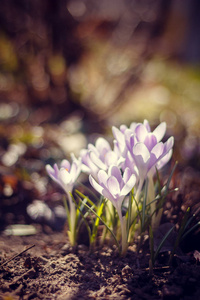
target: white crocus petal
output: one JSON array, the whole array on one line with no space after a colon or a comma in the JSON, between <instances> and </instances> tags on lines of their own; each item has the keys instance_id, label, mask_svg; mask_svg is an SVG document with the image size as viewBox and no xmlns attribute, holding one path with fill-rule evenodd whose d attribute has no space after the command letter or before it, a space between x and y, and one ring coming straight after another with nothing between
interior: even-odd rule
<instances>
[{"instance_id":1,"label":"white crocus petal","mask_svg":"<svg viewBox=\"0 0 200 300\"><path fill-rule=\"evenodd\" d=\"M143 123L149 133L151 130L151 129L148 121L145 119Z\"/></svg>"},{"instance_id":2,"label":"white crocus petal","mask_svg":"<svg viewBox=\"0 0 200 300\"><path fill-rule=\"evenodd\" d=\"M113 134L115 138L117 141L121 141L122 140L123 142L124 138L124 135L117 127L113 126L112 129Z\"/></svg>"},{"instance_id":3,"label":"white crocus petal","mask_svg":"<svg viewBox=\"0 0 200 300\"><path fill-rule=\"evenodd\" d=\"M158 161L156 165L157 169L161 169L164 165L166 165L171 158L173 152L172 149L163 157L163 158Z\"/></svg>"},{"instance_id":4,"label":"white crocus petal","mask_svg":"<svg viewBox=\"0 0 200 300\"><path fill-rule=\"evenodd\" d=\"M119 150L122 154L126 145L125 142L124 132L123 134L119 129L114 126L113 125L112 130L113 134L117 142L119 149Z\"/></svg>"},{"instance_id":5,"label":"white crocus petal","mask_svg":"<svg viewBox=\"0 0 200 300\"><path fill-rule=\"evenodd\" d=\"M118 181L118 182L122 181L122 177L120 169L116 166L111 166L108 171L108 176L114 176Z\"/></svg>"},{"instance_id":6,"label":"white crocus petal","mask_svg":"<svg viewBox=\"0 0 200 300\"><path fill-rule=\"evenodd\" d=\"M152 148L151 155L149 163L148 170L149 170L157 163L160 158L161 160L161 158L163 154L164 146L162 142L158 143L153 149Z\"/></svg>"},{"instance_id":7,"label":"white crocus petal","mask_svg":"<svg viewBox=\"0 0 200 300\"><path fill-rule=\"evenodd\" d=\"M161 123L157 126L153 132L153 133L156 137L158 142L161 141L165 134L166 130L166 122L163 122Z\"/></svg>"},{"instance_id":8,"label":"white crocus petal","mask_svg":"<svg viewBox=\"0 0 200 300\"><path fill-rule=\"evenodd\" d=\"M125 196L124 197L131 191L134 186L136 182L136 177L135 175L131 175L129 179L125 184L121 191L121 196Z\"/></svg>"},{"instance_id":9,"label":"white crocus petal","mask_svg":"<svg viewBox=\"0 0 200 300\"><path fill-rule=\"evenodd\" d=\"M59 176L61 180L63 183L63 184L67 185L71 185L72 179L70 173L65 169L64 168L60 169L60 171Z\"/></svg>"},{"instance_id":10,"label":"white crocus petal","mask_svg":"<svg viewBox=\"0 0 200 300\"><path fill-rule=\"evenodd\" d=\"M157 160L163 153L164 149L164 145L161 141L160 143L156 144L152 150L151 149L151 154L154 154Z\"/></svg>"},{"instance_id":11,"label":"white crocus petal","mask_svg":"<svg viewBox=\"0 0 200 300\"><path fill-rule=\"evenodd\" d=\"M68 169L67 167L66 169L71 175L71 176L75 178L77 173L78 173L78 167L76 163L74 161L71 166L72 167Z\"/></svg>"},{"instance_id":12,"label":"white crocus petal","mask_svg":"<svg viewBox=\"0 0 200 300\"><path fill-rule=\"evenodd\" d=\"M137 164L142 166L142 165L147 163L150 157L150 155L149 151L146 146L142 143L137 143L133 148L133 152L135 160L136 160Z\"/></svg>"},{"instance_id":13,"label":"white crocus petal","mask_svg":"<svg viewBox=\"0 0 200 300\"><path fill-rule=\"evenodd\" d=\"M90 157L90 158L93 163L94 164L100 169L107 170L107 166L103 163L101 159L99 159L99 157L95 154L97 153L92 152L91 151L89 155Z\"/></svg>"},{"instance_id":14,"label":"white crocus petal","mask_svg":"<svg viewBox=\"0 0 200 300\"><path fill-rule=\"evenodd\" d=\"M101 153L105 154L106 152L111 150L110 144L109 144L107 140L101 137L99 138L98 138L95 144L97 149L99 152L100 153Z\"/></svg>"},{"instance_id":15,"label":"white crocus petal","mask_svg":"<svg viewBox=\"0 0 200 300\"><path fill-rule=\"evenodd\" d=\"M92 144L88 144L88 152L93 151L91 152L95 152L98 156L99 152L96 147Z\"/></svg>"},{"instance_id":16,"label":"white crocus petal","mask_svg":"<svg viewBox=\"0 0 200 300\"><path fill-rule=\"evenodd\" d=\"M51 178L51 179L55 181L56 183L61 184L58 177L59 175L59 170L57 164L54 164L54 165L53 169L50 165L46 165L46 170L49 175Z\"/></svg>"},{"instance_id":17,"label":"white crocus petal","mask_svg":"<svg viewBox=\"0 0 200 300\"><path fill-rule=\"evenodd\" d=\"M113 165L117 165L121 162L120 161L123 161L121 160L122 159L118 160L118 158L117 154L113 151L110 151L106 153L105 156L105 164L108 166Z\"/></svg>"},{"instance_id":18,"label":"white crocus petal","mask_svg":"<svg viewBox=\"0 0 200 300\"><path fill-rule=\"evenodd\" d=\"M48 164L47 166L46 164L46 170L51 177L55 178L56 176L55 177L56 173L54 168L52 168L52 166Z\"/></svg>"},{"instance_id":19,"label":"white crocus petal","mask_svg":"<svg viewBox=\"0 0 200 300\"><path fill-rule=\"evenodd\" d=\"M98 176L97 174L99 184L103 186L103 187L107 186L108 175L104 170L100 170L98 173Z\"/></svg>"},{"instance_id":20,"label":"white crocus petal","mask_svg":"<svg viewBox=\"0 0 200 300\"><path fill-rule=\"evenodd\" d=\"M139 142L143 142L145 139L148 133L148 132L146 128L143 124L139 124L135 129L135 134Z\"/></svg>"},{"instance_id":21,"label":"white crocus petal","mask_svg":"<svg viewBox=\"0 0 200 300\"><path fill-rule=\"evenodd\" d=\"M64 169L70 170L71 167L69 161L65 159L64 161L63 159L60 165L61 168L66 168Z\"/></svg>"},{"instance_id":22,"label":"white crocus petal","mask_svg":"<svg viewBox=\"0 0 200 300\"><path fill-rule=\"evenodd\" d=\"M154 134L150 133L148 133L144 141L144 143L148 149L150 152L151 150L157 143L157 139Z\"/></svg>"},{"instance_id":23,"label":"white crocus petal","mask_svg":"<svg viewBox=\"0 0 200 300\"><path fill-rule=\"evenodd\" d=\"M134 122L133 121L130 125L130 129L132 132L133 134L135 131L136 126L137 128L138 123Z\"/></svg>"},{"instance_id":24,"label":"white crocus petal","mask_svg":"<svg viewBox=\"0 0 200 300\"><path fill-rule=\"evenodd\" d=\"M128 127L124 124L120 125L120 130L123 134L127 128Z\"/></svg>"},{"instance_id":25,"label":"white crocus petal","mask_svg":"<svg viewBox=\"0 0 200 300\"><path fill-rule=\"evenodd\" d=\"M89 181L91 185L92 185L95 190L101 194L102 194L103 188L100 184L98 184L94 178L93 179L92 175L89 175Z\"/></svg>"},{"instance_id":26,"label":"white crocus petal","mask_svg":"<svg viewBox=\"0 0 200 300\"><path fill-rule=\"evenodd\" d=\"M84 164L82 164L81 169L83 173L89 174L90 172L90 168Z\"/></svg>"},{"instance_id":27,"label":"white crocus petal","mask_svg":"<svg viewBox=\"0 0 200 300\"><path fill-rule=\"evenodd\" d=\"M123 179L124 183L125 183L130 179L131 175L131 171L128 167L124 170Z\"/></svg>"},{"instance_id":28,"label":"white crocus petal","mask_svg":"<svg viewBox=\"0 0 200 300\"><path fill-rule=\"evenodd\" d=\"M165 142L164 147L165 148L164 151L167 152L171 149L172 149L172 148L174 144L174 137L171 137Z\"/></svg>"},{"instance_id":29,"label":"white crocus petal","mask_svg":"<svg viewBox=\"0 0 200 300\"><path fill-rule=\"evenodd\" d=\"M115 197L118 195L120 195L120 188L118 180L113 176L112 176L108 178L107 182L107 186L110 193Z\"/></svg>"},{"instance_id":30,"label":"white crocus petal","mask_svg":"<svg viewBox=\"0 0 200 300\"><path fill-rule=\"evenodd\" d=\"M142 143L139 143L134 146L133 151L134 158L136 165L138 168L140 179L142 181L144 180L147 174L148 170L148 166L150 158L150 154L146 146Z\"/></svg>"},{"instance_id":31,"label":"white crocus petal","mask_svg":"<svg viewBox=\"0 0 200 300\"><path fill-rule=\"evenodd\" d=\"M81 153L85 155L82 155L82 171L88 174L92 174L97 180L97 174L99 170L99 168L92 162L90 158L89 152L87 149L86 153L82 153L84 152Z\"/></svg>"}]
</instances>

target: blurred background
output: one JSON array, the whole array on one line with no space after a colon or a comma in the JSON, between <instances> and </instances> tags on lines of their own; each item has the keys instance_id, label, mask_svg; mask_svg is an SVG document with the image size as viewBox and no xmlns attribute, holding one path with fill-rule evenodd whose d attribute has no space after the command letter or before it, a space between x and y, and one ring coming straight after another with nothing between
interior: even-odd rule
<instances>
[{"instance_id":1,"label":"blurred background","mask_svg":"<svg viewBox=\"0 0 200 300\"><path fill-rule=\"evenodd\" d=\"M27 222L28 218L25 204L37 199L48 202L49 199L57 201L60 196L57 187L50 185L44 168L47 163L57 162L66 157L73 151L77 156L81 148L86 147L88 142L93 142L98 135L104 135L111 138L111 125L119 126L123 123L129 126L131 122L142 122L146 117L153 128L162 121L167 121L167 136L175 135L174 160L178 160L180 170L191 166L197 173L200 167L200 96L200 2L196 0L103 0L99 1L91 0L16 0L1 0L0 19L0 187L0 216L3 224L22 223ZM18 208L21 213L14 215L8 212L11 207ZM191 177L198 179L199 172ZM199 187L199 181L195 184Z\"/></svg>"}]
</instances>

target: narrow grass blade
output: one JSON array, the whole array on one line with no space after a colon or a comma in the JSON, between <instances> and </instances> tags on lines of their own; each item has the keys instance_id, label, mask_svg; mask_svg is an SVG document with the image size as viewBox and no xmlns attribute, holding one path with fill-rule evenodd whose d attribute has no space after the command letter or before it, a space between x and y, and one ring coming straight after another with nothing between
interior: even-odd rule
<instances>
[{"instance_id":1,"label":"narrow grass blade","mask_svg":"<svg viewBox=\"0 0 200 300\"><path fill-rule=\"evenodd\" d=\"M154 263L157 257L160 252L160 251L164 244L167 239L173 230L174 230L175 226L175 225L171 228L170 229L165 235L162 239L158 247L155 252L154 257Z\"/></svg>"},{"instance_id":2,"label":"narrow grass blade","mask_svg":"<svg viewBox=\"0 0 200 300\"><path fill-rule=\"evenodd\" d=\"M100 216L98 216L98 215L90 206L85 203L84 202L85 207L87 207L90 211L96 215L96 217L98 217L102 223L106 226L107 230L109 230L109 231L113 237L118 248L120 254L120 246L115 235L112 230L111 230ZM82 201L83 201L81 198L79 199Z\"/></svg>"},{"instance_id":3,"label":"narrow grass blade","mask_svg":"<svg viewBox=\"0 0 200 300\"><path fill-rule=\"evenodd\" d=\"M145 186L144 195L142 209L142 220L141 227L143 233L143 230L145 222L145 217L146 205L148 193L148 177L145 184Z\"/></svg>"},{"instance_id":4,"label":"narrow grass blade","mask_svg":"<svg viewBox=\"0 0 200 300\"><path fill-rule=\"evenodd\" d=\"M96 217L96 220L95 220L92 232L91 240L92 244L95 239L97 234L98 227L100 222L100 218L103 212L105 201L102 200L97 210L97 215L100 217Z\"/></svg>"},{"instance_id":5,"label":"narrow grass blade","mask_svg":"<svg viewBox=\"0 0 200 300\"><path fill-rule=\"evenodd\" d=\"M79 191L77 190L75 190L75 192L79 197L79 198L83 199L87 199L87 201L91 206L95 205L95 209L97 210L97 207L92 200L88 199L90 198L86 196ZM99 202L99 199L98 200Z\"/></svg>"}]
</instances>

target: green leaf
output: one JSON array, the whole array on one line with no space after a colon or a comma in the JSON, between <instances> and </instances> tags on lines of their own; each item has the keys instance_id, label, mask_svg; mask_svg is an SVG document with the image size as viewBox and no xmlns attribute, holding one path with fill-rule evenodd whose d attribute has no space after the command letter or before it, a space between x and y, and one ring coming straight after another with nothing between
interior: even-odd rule
<instances>
[{"instance_id":1,"label":"green leaf","mask_svg":"<svg viewBox=\"0 0 200 300\"><path fill-rule=\"evenodd\" d=\"M93 240L94 241L96 237L99 224L101 215L102 215L105 202L104 200L103 202L103 198L97 210L97 215L100 217L96 217L96 218L93 228L92 232L91 241L93 244Z\"/></svg>"},{"instance_id":2,"label":"green leaf","mask_svg":"<svg viewBox=\"0 0 200 300\"><path fill-rule=\"evenodd\" d=\"M87 201L92 207L94 204L96 211L97 209L97 207L95 203L91 200L90 199L90 198L86 196L76 189L75 192L81 199L87 199Z\"/></svg>"},{"instance_id":3,"label":"green leaf","mask_svg":"<svg viewBox=\"0 0 200 300\"><path fill-rule=\"evenodd\" d=\"M109 231L113 237L118 248L120 254L120 247L115 235L113 232L107 225L104 221L91 207L85 203L84 202L85 207L89 209L92 213L96 215L96 217L98 217L102 223L106 226L107 230L109 230ZM82 201L83 201L81 198L79 199Z\"/></svg>"},{"instance_id":4,"label":"green leaf","mask_svg":"<svg viewBox=\"0 0 200 300\"><path fill-rule=\"evenodd\" d=\"M169 230L165 235L161 241L159 245L156 250L156 251L154 255L154 263L157 257L160 252L160 251L164 244L167 239L173 230L174 230L175 226L175 224L173 227L169 229Z\"/></svg>"},{"instance_id":5,"label":"green leaf","mask_svg":"<svg viewBox=\"0 0 200 300\"><path fill-rule=\"evenodd\" d=\"M80 214L84 223L85 223L88 233L89 237L90 242L91 240L91 230L89 225L86 219L85 215L83 215L81 208L80 210L80 205L76 203L75 199L72 197L72 199L74 203L77 208L77 212L78 210ZM77 227L77 233L78 233L80 228L82 224L82 222L79 222L78 226ZM82 204L84 202L83 200Z\"/></svg>"}]
</instances>

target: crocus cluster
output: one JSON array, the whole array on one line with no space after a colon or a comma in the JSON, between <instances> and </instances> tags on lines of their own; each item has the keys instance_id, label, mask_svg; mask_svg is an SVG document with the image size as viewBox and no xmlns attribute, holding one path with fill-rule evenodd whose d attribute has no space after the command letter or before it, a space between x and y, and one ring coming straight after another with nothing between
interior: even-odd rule
<instances>
[{"instance_id":1,"label":"crocus cluster","mask_svg":"<svg viewBox=\"0 0 200 300\"><path fill-rule=\"evenodd\" d=\"M57 182L65 191L68 194L70 209L74 209L74 205L70 199L73 187L81 171L89 175L89 182L95 190L105 198L111 201L117 212L121 223L122 241L122 252L126 251L127 245L127 239L126 224L124 216L122 216L122 204L126 196L134 189L135 198L137 202L147 177L152 181L156 170L161 168L171 159L174 138L170 137L166 142L161 142L166 132L166 124L164 121L152 131L148 121L146 120L142 123L131 123L130 127L121 124L120 128L112 127L112 132L114 137L113 142L113 149L110 145L107 140L102 137L97 139L95 145L89 143L87 149L82 149L78 160L72 155L72 164L65 160L61 164L60 170L55 163L54 168L48 165L46 168L51 178Z\"/></svg>"}]
</instances>

